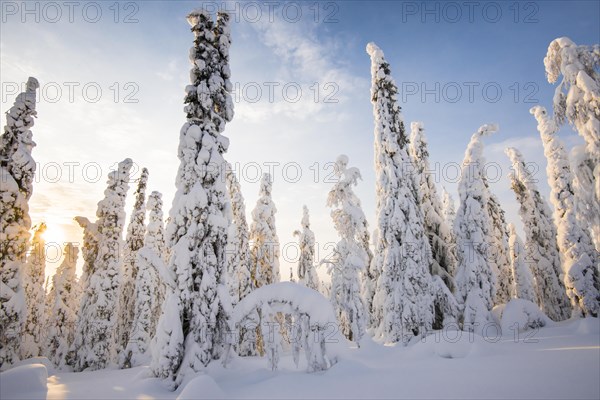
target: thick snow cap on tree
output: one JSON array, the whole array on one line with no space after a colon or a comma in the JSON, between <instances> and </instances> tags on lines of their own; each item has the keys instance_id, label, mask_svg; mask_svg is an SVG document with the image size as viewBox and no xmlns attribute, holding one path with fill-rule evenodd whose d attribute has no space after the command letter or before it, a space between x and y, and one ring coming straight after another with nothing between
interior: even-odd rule
<instances>
[{"instance_id":1,"label":"thick snow cap on tree","mask_svg":"<svg viewBox=\"0 0 600 400\"><path fill-rule=\"evenodd\" d=\"M535 277L536 302L545 314L555 321L561 321L569 318L571 314L571 308L563 282L564 272L562 268L557 241L557 232L550 209L537 188L536 181L529 170L521 153L516 148L507 148L505 151L511 161L512 169L509 175L512 188L520 205L519 214L523 223L525 234L525 258L528 262Z\"/></svg>"},{"instance_id":2,"label":"thick snow cap on tree","mask_svg":"<svg viewBox=\"0 0 600 400\"><path fill-rule=\"evenodd\" d=\"M18 95L13 105L6 114L6 123L3 133L0 137L0 230L0 248L2 252L0 259L0 328L0 371L19 361L21 340L20 334L26 313L26 305L22 282L23 278L24 262L29 245L31 221L29 216L28 201L32 194L32 186L36 165L31 154L34 145L31 129L34 123L36 100L36 90L40 85L35 78L29 78L25 92Z\"/></svg>"},{"instance_id":3,"label":"thick snow cap on tree","mask_svg":"<svg viewBox=\"0 0 600 400\"><path fill-rule=\"evenodd\" d=\"M459 184L460 203L455 220L455 231L457 236L458 256L458 265L455 277L458 301L465 305L463 321L467 328L473 324L487 320L489 312L495 303L496 279L496 274L489 259L489 246L495 243L492 221L488 209L490 196L484 172L483 144L482 137L497 131L499 127L492 125L482 125L472 137L465 153Z\"/></svg>"},{"instance_id":4,"label":"thick snow cap on tree","mask_svg":"<svg viewBox=\"0 0 600 400\"><path fill-rule=\"evenodd\" d=\"M406 341L412 337L424 335L432 327L434 316L434 302L429 269L431 262L431 254L424 226L423 214L417 202L418 196L414 181L406 166L412 165L407 150L408 141L396 95L398 90L391 75L390 67L381 50L374 43L368 43L367 52L371 58L371 74L372 78L371 97L375 122L375 146L377 241L375 245L373 274L377 280L373 304L373 324L376 336L387 342Z\"/></svg>"}]
</instances>

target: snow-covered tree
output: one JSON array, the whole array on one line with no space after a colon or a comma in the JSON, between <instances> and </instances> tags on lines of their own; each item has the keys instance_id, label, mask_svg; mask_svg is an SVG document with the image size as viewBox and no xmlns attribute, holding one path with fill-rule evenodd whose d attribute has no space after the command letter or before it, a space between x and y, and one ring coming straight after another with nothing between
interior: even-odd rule
<instances>
[{"instance_id":1,"label":"snow-covered tree","mask_svg":"<svg viewBox=\"0 0 600 400\"><path fill-rule=\"evenodd\" d=\"M98 219L95 225L97 240L97 255L93 265L88 267L85 284L76 326L76 333L73 348L75 352L73 363L75 371L95 370L104 368L115 359L116 339L115 331L117 327L119 283L121 276L121 252L124 246L122 237L125 221L125 201L128 189L129 175L132 164L132 159L126 159L118 164L117 170L110 172L108 180L108 186L104 193L105 198L98 203L97 215ZM84 246L84 259L88 250Z\"/></svg>"},{"instance_id":2,"label":"snow-covered tree","mask_svg":"<svg viewBox=\"0 0 600 400\"><path fill-rule=\"evenodd\" d=\"M134 296L137 276L137 253L142 247L144 243L144 236L146 228L144 224L146 209L145 210L146 191L148 176L148 170L143 167L135 194L135 201L133 209L127 229L125 245L123 252L123 261L122 276L119 291L119 313L117 325L117 334L115 338L118 340L118 351L121 352L127 347L132 326L135 304L136 300ZM124 358L120 353L119 363L122 368L125 362Z\"/></svg>"},{"instance_id":3,"label":"snow-covered tree","mask_svg":"<svg viewBox=\"0 0 600 400\"><path fill-rule=\"evenodd\" d=\"M556 88L554 99L554 111L556 124L563 124L566 119L585 140L586 144L585 150L581 149L575 156L573 183L575 191L577 212L580 224L588 228L597 252L600 252L600 214L597 210L600 206L600 53L600 45L596 44L592 46L577 45L568 38L564 37L556 39L550 43L544 62L548 81L555 84L562 74L562 80Z\"/></svg>"},{"instance_id":4,"label":"snow-covered tree","mask_svg":"<svg viewBox=\"0 0 600 400\"><path fill-rule=\"evenodd\" d=\"M171 254L167 268L175 273L175 293L167 299L158 327L156 341L161 347L153 354L152 369L155 375L163 379L172 387L178 386L186 374L196 372L221 355L223 342L226 337L231 300L227 286L227 271L226 248L230 202L225 182L226 163L223 156L230 142L222 133L233 116L233 108L230 94L231 88L228 58L230 41L229 34L229 16L219 12L215 25L209 13L204 10L190 12L187 18L195 38L189 56L193 65L190 74L191 84L186 87L185 106L188 121L181 127L178 154L180 162L176 180L177 189L171 210L166 235Z\"/></svg>"},{"instance_id":5,"label":"snow-covered tree","mask_svg":"<svg viewBox=\"0 0 600 400\"><path fill-rule=\"evenodd\" d=\"M259 197L255 207L252 212L252 222L250 228L250 237L251 246L250 250L251 260L251 271L255 287L258 288L268 284L280 282L279 265L279 240L276 232L275 217L277 210L271 196L272 188L271 175L264 173L260 185Z\"/></svg>"},{"instance_id":6,"label":"snow-covered tree","mask_svg":"<svg viewBox=\"0 0 600 400\"><path fill-rule=\"evenodd\" d=\"M516 227L512 224L508 224L509 236L509 247L512 273L515 287L514 297L536 303L536 296L534 288L534 279L528 264L526 263L525 259L526 253L523 242L516 232Z\"/></svg>"},{"instance_id":7,"label":"snow-covered tree","mask_svg":"<svg viewBox=\"0 0 600 400\"><path fill-rule=\"evenodd\" d=\"M566 293L563 281L564 273L562 269L557 242L557 233L550 209L537 188L535 177L532 176L521 153L516 148L507 148L506 153L512 162L512 170L509 176L512 188L520 205L519 214L523 223L525 234L525 261L530 267L535 279L536 302L544 313L553 320L558 321L568 319L571 313L571 308Z\"/></svg>"},{"instance_id":8,"label":"snow-covered tree","mask_svg":"<svg viewBox=\"0 0 600 400\"><path fill-rule=\"evenodd\" d=\"M318 291L319 287L319 279L314 265L315 243L315 237L313 232L310 228L309 211L305 204L303 207L303 216L301 221L302 231L298 230L294 231L294 235L299 237L299 246L300 252L297 270L298 282L310 288Z\"/></svg>"},{"instance_id":9,"label":"snow-covered tree","mask_svg":"<svg viewBox=\"0 0 600 400\"><path fill-rule=\"evenodd\" d=\"M407 167L412 164L408 152L408 138L405 131L400 108L396 99L398 90L390 72L390 67L384 57L382 50L373 43L368 43L367 51L371 58L371 72L372 78L371 97L375 120L375 150L377 241L374 254L375 274L379 276L377 280L376 292L373 300L375 335L387 342L395 342L426 334L432 327L434 320L434 304L429 267L431 263L431 253L424 227L424 219L421 209L417 203L418 198L417 189Z\"/></svg>"},{"instance_id":10,"label":"snow-covered tree","mask_svg":"<svg viewBox=\"0 0 600 400\"><path fill-rule=\"evenodd\" d=\"M252 280L250 272L250 255L248 234L249 236L245 204L240 185L235 174L230 165L228 165L226 174L227 186L231 200L231 223L228 235L227 258L227 264L229 288L233 303L236 304L249 293L253 289Z\"/></svg>"},{"instance_id":11,"label":"snow-covered tree","mask_svg":"<svg viewBox=\"0 0 600 400\"><path fill-rule=\"evenodd\" d=\"M40 356L43 345L43 328L45 324L45 299L46 295L44 289L45 270L46 262L46 253L45 251L46 243L43 235L47 228L43 222L34 227L34 233L25 268L24 279L24 287L27 310L25 323L22 334L22 338L21 351L23 359Z\"/></svg>"},{"instance_id":12,"label":"snow-covered tree","mask_svg":"<svg viewBox=\"0 0 600 400\"><path fill-rule=\"evenodd\" d=\"M137 268L136 283L134 294L134 313L130 328L129 339L123 355L122 366L127 368L148 363L151 359L150 344L155 332L165 295L165 289L162 285L160 278L166 268L163 257L165 249L162 203L162 195L155 191L149 195L147 207L150 213L143 246L137 253L136 268Z\"/></svg>"},{"instance_id":13,"label":"snow-covered tree","mask_svg":"<svg viewBox=\"0 0 600 400\"><path fill-rule=\"evenodd\" d=\"M577 223L574 192L572 184L573 180L565 147L556 136L558 127L554 120L549 117L545 109L539 105L530 110L538 122L537 128L541 136L547 161L547 172L548 182L551 189L551 201L554 207L554 220L557 227L557 240L565 273L564 280L566 291L573 308L573 316L598 316L600 309L600 282L598 268L599 257L591 241L588 232Z\"/></svg>"},{"instance_id":14,"label":"snow-covered tree","mask_svg":"<svg viewBox=\"0 0 600 400\"><path fill-rule=\"evenodd\" d=\"M476 324L485 323L495 302L496 278L492 263L488 259L490 254L489 247L495 243L492 220L488 208L490 196L484 171L483 145L482 137L498 130L496 125L482 125L472 137L466 151L462 166L458 190L460 199L459 207L456 215L454 228L457 238L458 265L455 276L457 300L464 305L463 322L465 329L474 330Z\"/></svg>"},{"instance_id":15,"label":"snow-covered tree","mask_svg":"<svg viewBox=\"0 0 600 400\"><path fill-rule=\"evenodd\" d=\"M442 209L443 215L446 221L448 226L452 228L454 226L454 222L456 215L456 210L454 200L451 194L443 186L442 203Z\"/></svg>"},{"instance_id":16,"label":"snow-covered tree","mask_svg":"<svg viewBox=\"0 0 600 400\"><path fill-rule=\"evenodd\" d=\"M575 202L577 209L577 220L580 225L587 228L597 251L600 252L600 211L600 198L595 195L595 189L600 185L600 181L596 181L594 177L594 161L589 153L584 146L576 146L571 152L571 169L573 172L573 186L575 193Z\"/></svg>"},{"instance_id":17,"label":"snow-covered tree","mask_svg":"<svg viewBox=\"0 0 600 400\"><path fill-rule=\"evenodd\" d=\"M73 342L75 330L76 316L79 306L79 296L78 283L76 277L76 266L79 249L71 243L67 243L64 250L64 259L52 278L52 287L48 295L48 303L49 307L46 343L46 355L54 364L58 369L65 369L67 366L67 356L69 349Z\"/></svg>"},{"instance_id":18,"label":"snow-covered tree","mask_svg":"<svg viewBox=\"0 0 600 400\"><path fill-rule=\"evenodd\" d=\"M510 256L508 246L508 231L505 218L505 213L501 206L499 201L493 193L490 193L488 205L488 211L490 215L492 223L492 230L494 241L492 248L489 250L488 261L493 264L493 267L497 275L496 300L496 304L506 304L514 295L514 284L512 276Z\"/></svg>"},{"instance_id":19,"label":"snow-covered tree","mask_svg":"<svg viewBox=\"0 0 600 400\"><path fill-rule=\"evenodd\" d=\"M348 167L348 156L341 155L336 159L335 170L338 180L328 194L327 205L333 209L331 214L335 228L340 236L340 240L335 246L333 259L325 261L330 265L331 283L330 298L335 311L342 333L350 340L358 343L365 332L367 320L364 303L361 294L361 275L366 271L368 264L368 256L363 246L361 233L366 224L366 219L359 200L351 187L356 185L361 178L360 171L355 167Z\"/></svg>"},{"instance_id":20,"label":"snow-covered tree","mask_svg":"<svg viewBox=\"0 0 600 400\"><path fill-rule=\"evenodd\" d=\"M453 274L456 266L456 257L452 247L453 243L452 232L443 215L443 210L432 175L430 173L429 156L423 124L419 122L412 122L409 150L414 169L415 184L417 188L417 201L423 212L425 230L432 253L432 262L430 270L431 274L439 276L451 292L454 290ZM444 316L441 310L445 306L436 303L436 313L433 327L439 329L443 327ZM455 299L449 298L449 302L456 303ZM452 315L452 320L456 319L457 315Z\"/></svg>"},{"instance_id":21,"label":"snow-covered tree","mask_svg":"<svg viewBox=\"0 0 600 400\"><path fill-rule=\"evenodd\" d=\"M29 244L31 221L29 214L28 201L32 194L32 186L36 165L31 154L34 145L31 129L36 115L36 91L39 87L38 80L30 77L27 82L26 91L18 95L14 104L6 114L6 124L0 140L0 303L0 370L6 369L19 359L22 327L25 321L26 306L22 283L24 266Z\"/></svg>"}]
</instances>

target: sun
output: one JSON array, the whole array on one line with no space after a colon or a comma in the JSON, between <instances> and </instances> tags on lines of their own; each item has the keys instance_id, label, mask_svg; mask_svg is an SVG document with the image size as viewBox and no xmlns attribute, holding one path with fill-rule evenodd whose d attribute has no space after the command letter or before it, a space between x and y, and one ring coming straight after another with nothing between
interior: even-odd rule
<instances>
[{"instance_id":1,"label":"sun","mask_svg":"<svg viewBox=\"0 0 600 400\"><path fill-rule=\"evenodd\" d=\"M47 245L51 243L61 246L66 242L66 236L64 230L57 224L47 224L47 228L43 235L43 236Z\"/></svg>"}]
</instances>

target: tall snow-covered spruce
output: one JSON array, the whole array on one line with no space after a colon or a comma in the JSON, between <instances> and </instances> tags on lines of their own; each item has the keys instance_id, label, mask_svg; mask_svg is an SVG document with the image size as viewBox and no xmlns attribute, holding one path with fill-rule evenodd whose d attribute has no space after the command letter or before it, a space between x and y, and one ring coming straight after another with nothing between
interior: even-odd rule
<instances>
[{"instance_id":1,"label":"tall snow-covered spruce","mask_svg":"<svg viewBox=\"0 0 600 400\"><path fill-rule=\"evenodd\" d=\"M512 163L512 170L509 176L512 188L520 205L519 214L524 227L525 235L525 253L524 260L528 263L535 278L536 302L544 313L554 321L560 321L570 318L571 308L567 297L563 281L563 273L557 242L557 231L553 221L551 212L549 207L538 190L535 179L530 172L521 153L516 148L507 148L505 151Z\"/></svg>"},{"instance_id":2,"label":"tall snow-covered spruce","mask_svg":"<svg viewBox=\"0 0 600 400\"><path fill-rule=\"evenodd\" d=\"M262 178L260 185L259 197L255 207L252 212L252 221L250 229L250 238L251 246L250 250L251 260L251 270L255 288L257 288L280 281L279 262L279 240L276 232L275 217L277 210L271 196L272 190L272 182L270 174L265 173Z\"/></svg>"},{"instance_id":3,"label":"tall snow-covered spruce","mask_svg":"<svg viewBox=\"0 0 600 400\"><path fill-rule=\"evenodd\" d=\"M367 252L364 248L363 233L367 226L366 218L362 210L360 201L352 189L361 178L360 171L354 167L348 167L348 156L341 155L336 159L335 170L338 180L328 194L327 205L333 208L331 214L335 228L340 236L340 240L336 245L333 259L327 261L330 266L331 276L331 282L330 299L337 316L341 331L350 340L358 343L365 332L367 320L366 310L361 294L361 277L366 271L369 261Z\"/></svg>"},{"instance_id":4,"label":"tall snow-covered spruce","mask_svg":"<svg viewBox=\"0 0 600 400\"><path fill-rule=\"evenodd\" d=\"M385 342L405 342L414 336L422 336L431 329L434 321L434 300L432 290L432 280L429 270L431 262L431 252L425 231L423 214L417 202L418 198L417 189L407 166L412 165L408 152L408 140L396 96L398 89L391 75L390 66L386 61L382 50L373 43L368 43L367 52L371 58L371 72L372 78L371 97L375 121L375 152L377 240L375 245L373 274L377 280L373 304L374 334Z\"/></svg>"},{"instance_id":5,"label":"tall snow-covered spruce","mask_svg":"<svg viewBox=\"0 0 600 400\"><path fill-rule=\"evenodd\" d=\"M491 252L489 247L495 243L492 219L488 211L488 207L490 196L484 171L483 145L482 137L498 130L496 125L483 125L473 134L466 150L462 166L459 184L460 203L455 219L455 230L457 238L458 265L455 276L458 301L464 305L463 318L463 325L465 329L473 331L478 325L480 329L488 320L490 311L495 304L496 284L496 275L491 262L488 259Z\"/></svg>"},{"instance_id":6,"label":"tall snow-covered spruce","mask_svg":"<svg viewBox=\"0 0 600 400\"><path fill-rule=\"evenodd\" d=\"M76 328L76 334L73 347L75 354L72 363L76 371L103 369L115 360L117 338L115 332L117 327L119 291L119 283L121 276L122 261L121 257L124 244L122 237L125 221L125 203L128 187L129 175L132 164L132 159L126 159L118 164L117 170L109 173L108 186L104 193L105 198L98 203L97 215L98 219L94 226L97 243L97 255L91 266L86 258L87 270L84 269L84 281L86 286L82 295ZM84 258L89 255L84 243Z\"/></svg>"},{"instance_id":7,"label":"tall snow-covered spruce","mask_svg":"<svg viewBox=\"0 0 600 400\"><path fill-rule=\"evenodd\" d=\"M230 165L228 165L226 174L227 186L231 200L231 224L228 235L227 258L228 281L233 303L236 304L253 290L253 286L250 271L249 232L246 217L246 210L244 200L239 182L235 174Z\"/></svg>"},{"instance_id":8,"label":"tall snow-covered spruce","mask_svg":"<svg viewBox=\"0 0 600 400\"><path fill-rule=\"evenodd\" d=\"M567 37L561 37L550 42L544 62L548 82L553 83L557 82L561 74L563 78L555 90L554 105L555 123L561 124L568 120L585 140L587 151L593 164L593 172L595 183L595 201L600 202L600 75L599 71L600 63L600 44L591 46L577 45ZM600 227L596 225L593 230L599 233ZM595 219L595 224L600 221Z\"/></svg>"},{"instance_id":9,"label":"tall snow-covered spruce","mask_svg":"<svg viewBox=\"0 0 600 400\"><path fill-rule=\"evenodd\" d=\"M458 315L458 305L452 292L454 288L453 274L456 267L456 255L453 248L454 240L452 230L448 225L443 214L442 204L438 196L436 187L430 172L429 157L423 124L419 122L412 122L411 127L411 132L409 148L409 152L414 168L414 177L418 195L417 203L422 209L424 221L424 227L432 253L432 261L430 269L433 279L435 299L435 316L433 329L441 329L445 323L456 322Z\"/></svg>"},{"instance_id":10,"label":"tall snow-covered spruce","mask_svg":"<svg viewBox=\"0 0 600 400\"><path fill-rule=\"evenodd\" d=\"M76 266L78 255L78 248L71 243L67 243L64 250L64 257L61 264L52 278L52 287L48 296L49 300L48 302L49 306L46 343L46 355L55 366L60 369L65 369L67 365L67 356L74 339L76 316L79 305L79 294L78 282L76 276Z\"/></svg>"},{"instance_id":11,"label":"tall snow-covered spruce","mask_svg":"<svg viewBox=\"0 0 600 400\"><path fill-rule=\"evenodd\" d=\"M4 370L20 359L21 332L26 312L25 298L22 285L24 266L29 245L31 222L29 214L28 201L32 194L32 187L36 166L31 154L34 145L31 129L36 115L36 91L39 87L38 80L30 77L27 82L26 91L19 94L10 110L6 114L6 124L0 140L0 303L0 370Z\"/></svg>"},{"instance_id":12,"label":"tall snow-covered spruce","mask_svg":"<svg viewBox=\"0 0 600 400\"><path fill-rule=\"evenodd\" d=\"M508 224L509 238L509 247L512 271L515 287L514 297L536 303L536 297L534 289L534 279L528 264L525 261L525 253L524 245L517 233L514 224Z\"/></svg>"},{"instance_id":13,"label":"tall snow-covered spruce","mask_svg":"<svg viewBox=\"0 0 600 400\"><path fill-rule=\"evenodd\" d=\"M539 105L530 110L538 122L537 128L541 136L547 161L547 176L549 185L551 189L551 201L554 207L554 220L557 227L557 240L563 263L565 287L573 309L573 316L598 316L600 311L600 282L598 268L599 256L591 241L588 232L577 223L574 192L572 183L573 179L569 164L568 157L564 146L556 136L558 127L554 120L549 117L545 109Z\"/></svg>"},{"instance_id":14,"label":"tall snow-covered spruce","mask_svg":"<svg viewBox=\"0 0 600 400\"><path fill-rule=\"evenodd\" d=\"M190 13L187 18L195 38L189 56L193 65L190 74L191 84L186 87L185 106L188 121L181 127L178 154L180 162L176 180L177 190L173 202L166 234L171 253L168 266L175 274L175 294L167 299L160 319L156 341L162 345L153 355L152 368L155 375L164 379L171 388L177 387L185 376L199 371L222 353L223 342L226 338L231 301L226 281L227 268L226 251L230 202L223 174L226 169L226 162L223 157L230 142L222 133L233 116L233 109L230 93L232 88L228 61L230 41L229 15L219 12L216 24L206 10L198 10Z\"/></svg>"},{"instance_id":15,"label":"tall snow-covered spruce","mask_svg":"<svg viewBox=\"0 0 600 400\"><path fill-rule=\"evenodd\" d=\"M162 204L162 197L159 192L153 191L148 198L147 207L150 213L143 246L136 254L136 264L137 272L133 299L134 303L133 318L131 322L128 342L122 357L122 366L131 367L146 364L151 359L150 344L155 332L165 295L165 289L160 279L165 273L167 268L164 261L164 256L166 249L164 235Z\"/></svg>"},{"instance_id":16,"label":"tall snow-covered spruce","mask_svg":"<svg viewBox=\"0 0 600 400\"><path fill-rule=\"evenodd\" d=\"M43 338L43 328L45 325L45 291L44 286L46 259L46 243L43 235L47 228L45 223L42 222L34 228L35 230L27 259L24 276L24 287L27 309L27 313L23 332L21 353L23 359L40 356L44 347Z\"/></svg>"},{"instance_id":17,"label":"tall snow-covered spruce","mask_svg":"<svg viewBox=\"0 0 600 400\"><path fill-rule=\"evenodd\" d=\"M506 304L514 295L514 284L512 276L510 255L508 245L509 236L504 212L497 197L491 191L489 194L488 211L490 215L492 223L492 232L494 239L494 244L489 251L488 261L493 264L493 267L497 276L497 283L495 304Z\"/></svg>"},{"instance_id":18,"label":"tall snow-covered spruce","mask_svg":"<svg viewBox=\"0 0 600 400\"><path fill-rule=\"evenodd\" d=\"M135 194L135 201L129 224L127 228L125 247L123 253L123 266L119 292L119 313L116 338L118 341L118 351L122 353L127 346L135 311L134 310L136 300L134 296L137 277L137 253L142 247L144 243L145 225L144 226L145 213L146 189L148 177L148 170L143 167ZM121 367L125 366L125 358L123 354L119 354L119 363Z\"/></svg>"},{"instance_id":19,"label":"tall snow-covered spruce","mask_svg":"<svg viewBox=\"0 0 600 400\"><path fill-rule=\"evenodd\" d=\"M299 236L299 245L300 253L297 271L298 282L310 288L318 291L319 285L319 279L314 266L315 242L315 237L313 232L310 228L309 213L307 206L303 205L303 216L301 222L302 230L294 231L294 235Z\"/></svg>"}]
</instances>

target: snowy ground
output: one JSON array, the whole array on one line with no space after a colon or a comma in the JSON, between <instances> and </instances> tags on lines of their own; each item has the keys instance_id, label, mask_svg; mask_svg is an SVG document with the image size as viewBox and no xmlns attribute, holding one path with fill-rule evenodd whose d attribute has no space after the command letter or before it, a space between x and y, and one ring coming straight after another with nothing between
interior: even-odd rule
<instances>
[{"instance_id":1,"label":"snowy ground","mask_svg":"<svg viewBox=\"0 0 600 400\"><path fill-rule=\"evenodd\" d=\"M517 342L512 333L495 342L494 333L490 329L488 340L465 333L456 341L456 332L449 332L446 339L436 342L435 335L405 348L398 346L383 346L366 339L360 349L346 347L338 349L341 353L339 362L326 372L307 374L302 365L296 370L290 355L283 355L278 372L268 371L266 359L256 358L235 358L226 370L218 363L211 364L204 375L199 376L175 392L168 392L155 378L147 378L148 367L140 367L129 370L109 370L79 373L56 373L48 368L47 389L42 386L46 369L38 365L27 365L18 370L14 369L0 375L1 399L23 398L76 399L126 399L176 398L183 399L224 398L491 398L600 399L600 323L598 319L588 319L564 322L532 332L521 333Z\"/></svg>"}]
</instances>

